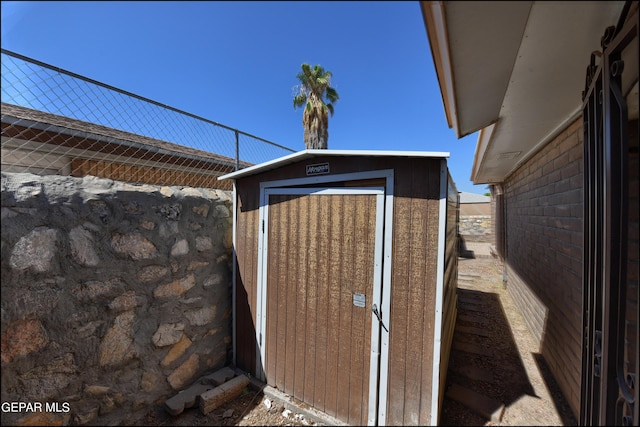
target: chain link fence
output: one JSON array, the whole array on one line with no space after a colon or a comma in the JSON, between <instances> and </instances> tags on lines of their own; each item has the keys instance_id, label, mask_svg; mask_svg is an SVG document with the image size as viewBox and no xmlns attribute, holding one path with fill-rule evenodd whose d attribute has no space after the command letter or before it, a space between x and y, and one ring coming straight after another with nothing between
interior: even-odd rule
<instances>
[{"instance_id":1,"label":"chain link fence","mask_svg":"<svg viewBox=\"0 0 640 427\"><path fill-rule=\"evenodd\" d=\"M230 181L217 181L218 176L252 165L290 154L295 150L229 127L12 52L1 49L1 79L2 171L68 175L80 177L90 175L136 183L230 189Z\"/></svg>"}]
</instances>

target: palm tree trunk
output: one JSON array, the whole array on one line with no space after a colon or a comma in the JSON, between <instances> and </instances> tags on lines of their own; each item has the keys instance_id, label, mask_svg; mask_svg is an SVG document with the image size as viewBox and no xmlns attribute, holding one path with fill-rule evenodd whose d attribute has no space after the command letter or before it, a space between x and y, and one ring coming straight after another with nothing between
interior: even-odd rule
<instances>
[{"instance_id":1,"label":"palm tree trunk","mask_svg":"<svg viewBox=\"0 0 640 427\"><path fill-rule=\"evenodd\" d=\"M328 149L328 116L322 105L318 105L317 101L312 95L309 101L311 104L311 108L305 110L303 117L304 138L306 149Z\"/></svg>"}]
</instances>

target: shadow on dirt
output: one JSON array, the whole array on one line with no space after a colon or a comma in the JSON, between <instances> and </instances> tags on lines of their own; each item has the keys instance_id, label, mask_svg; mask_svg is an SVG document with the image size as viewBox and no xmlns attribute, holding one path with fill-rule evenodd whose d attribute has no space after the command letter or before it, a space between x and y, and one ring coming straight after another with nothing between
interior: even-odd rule
<instances>
[{"instance_id":1,"label":"shadow on dirt","mask_svg":"<svg viewBox=\"0 0 640 427\"><path fill-rule=\"evenodd\" d=\"M541 354L534 352L533 357L536 363L544 381L553 398L553 403L555 406L562 419L563 425L572 426L578 425L577 420L573 414L568 403L563 394L557 382L554 378L549 367Z\"/></svg>"},{"instance_id":2,"label":"shadow on dirt","mask_svg":"<svg viewBox=\"0 0 640 427\"><path fill-rule=\"evenodd\" d=\"M480 291L458 288L458 313L447 375L446 392L455 388L471 391L466 394L472 396L481 395L497 403L507 406L515 402L524 395L535 396L535 392L530 382L498 295ZM485 411L473 410L457 399L448 396L445 392L440 425L482 425L491 420L491 414L497 409L489 404Z\"/></svg>"}]
</instances>

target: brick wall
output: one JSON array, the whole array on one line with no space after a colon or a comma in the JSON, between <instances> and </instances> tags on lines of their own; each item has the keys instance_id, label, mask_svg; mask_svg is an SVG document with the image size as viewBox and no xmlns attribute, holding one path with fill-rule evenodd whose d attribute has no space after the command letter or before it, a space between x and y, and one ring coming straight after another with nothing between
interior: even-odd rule
<instances>
[{"instance_id":1,"label":"brick wall","mask_svg":"<svg viewBox=\"0 0 640 427\"><path fill-rule=\"evenodd\" d=\"M504 186L504 202L506 206L506 258L507 286L529 327L540 343L540 350L576 415L579 415L581 372L582 277L583 216L583 145L582 120L578 119L544 147L506 180Z\"/></svg>"}]
</instances>

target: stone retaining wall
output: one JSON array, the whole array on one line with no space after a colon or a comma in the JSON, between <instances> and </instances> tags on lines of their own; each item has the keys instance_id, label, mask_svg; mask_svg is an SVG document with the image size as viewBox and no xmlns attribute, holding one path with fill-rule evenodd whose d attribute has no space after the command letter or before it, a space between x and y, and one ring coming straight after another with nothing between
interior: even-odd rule
<instances>
[{"instance_id":1,"label":"stone retaining wall","mask_svg":"<svg viewBox=\"0 0 640 427\"><path fill-rule=\"evenodd\" d=\"M231 306L232 200L228 191L126 184L108 179L2 173L2 243L1 302L2 424L95 425L127 424L144 415L153 404L159 404L203 374L223 367L231 358ZM29 404L20 408L17 402Z\"/></svg>"},{"instance_id":2,"label":"stone retaining wall","mask_svg":"<svg viewBox=\"0 0 640 427\"><path fill-rule=\"evenodd\" d=\"M459 222L459 233L466 241L475 242L494 242L494 236L492 219L491 215L460 215Z\"/></svg>"}]
</instances>

